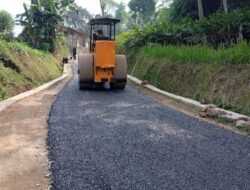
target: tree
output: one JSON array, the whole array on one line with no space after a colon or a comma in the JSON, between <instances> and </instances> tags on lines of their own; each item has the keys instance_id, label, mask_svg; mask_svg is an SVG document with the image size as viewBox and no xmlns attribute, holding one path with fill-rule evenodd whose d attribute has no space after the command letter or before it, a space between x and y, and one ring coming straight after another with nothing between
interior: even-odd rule
<instances>
[{"instance_id":1,"label":"tree","mask_svg":"<svg viewBox=\"0 0 250 190\"><path fill-rule=\"evenodd\" d=\"M204 17L207 17L212 14L220 10L224 10L226 12L233 11L231 10L238 9L249 9L250 7L250 1L248 0L201 0L173 0L173 2L170 7L171 13L170 12L170 17L172 22L177 22L184 19L199 19L199 13L197 3L201 4L202 3Z\"/></svg>"},{"instance_id":2,"label":"tree","mask_svg":"<svg viewBox=\"0 0 250 190\"><path fill-rule=\"evenodd\" d=\"M100 4L102 16L104 17L105 16L105 12L106 4L105 0L100 0Z\"/></svg>"},{"instance_id":3,"label":"tree","mask_svg":"<svg viewBox=\"0 0 250 190\"><path fill-rule=\"evenodd\" d=\"M170 10L169 8L165 8L164 5L162 9L161 7L157 12L155 16L154 21L158 22L157 23L161 22L161 23L165 22L163 23L170 23Z\"/></svg>"},{"instance_id":4,"label":"tree","mask_svg":"<svg viewBox=\"0 0 250 190\"><path fill-rule=\"evenodd\" d=\"M90 14L87 9L81 7L74 3L71 5L76 9L74 10L67 10L66 14L65 23L68 26L74 28L83 32L86 32L88 30L87 27L87 23L92 17L93 19L93 15Z\"/></svg>"},{"instance_id":5,"label":"tree","mask_svg":"<svg viewBox=\"0 0 250 190\"><path fill-rule=\"evenodd\" d=\"M117 34L121 33L122 32L128 28L129 28L129 20L130 16L128 12L126 11L126 7L124 3L120 3L117 8L115 14L115 18L120 19L121 21L121 23L117 25Z\"/></svg>"},{"instance_id":6,"label":"tree","mask_svg":"<svg viewBox=\"0 0 250 190\"><path fill-rule=\"evenodd\" d=\"M8 33L8 34L12 33L14 26L14 21L11 15L7 12L3 10L1 11L0 12L0 33L3 33L1 34L6 33L4 34Z\"/></svg>"},{"instance_id":7,"label":"tree","mask_svg":"<svg viewBox=\"0 0 250 190\"><path fill-rule=\"evenodd\" d=\"M57 26L63 23L67 10L74 1L75 0L32 0L30 7L28 7L24 2L24 6L25 12L18 16L20 24L24 26L24 30L21 35L21 39L25 41L30 45L35 48L41 49L53 52L55 48L56 34Z\"/></svg>"},{"instance_id":8,"label":"tree","mask_svg":"<svg viewBox=\"0 0 250 190\"><path fill-rule=\"evenodd\" d=\"M172 1L173 0L158 0L157 3L158 5L159 3L159 8L164 8L165 9L169 7L171 5Z\"/></svg>"},{"instance_id":9,"label":"tree","mask_svg":"<svg viewBox=\"0 0 250 190\"><path fill-rule=\"evenodd\" d=\"M240 8L243 9L249 9L250 7L250 1L248 0L236 0L238 1L234 0L228 0L228 10L232 10Z\"/></svg>"},{"instance_id":10,"label":"tree","mask_svg":"<svg viewBox=\"0 0 250 190\"><path fill-rule=\"evenodd\" d=\"M126 16L127 12L126 11L126 5L125 7L124 3L120 3L117 7L117 9L115 13L115 17L121 20L124 20Z\"/></svg>"},{"instance_id":11,"label":"tree","mask_svg":"<svg viewBox=\"0 0 250 190\"><path fill-rule=\"evenodd\" d=\"M118 2L117 4L114 0L99 0L100 4L101 12L102 13L102 17L105 17L109 15L109 16L114 14L118 6Z\"/></svg>"},{"instance_id":12,"label":"tree","mask_svg":"<svg viewBox=\"0 0 250 190\"><path fill-rule=\"evenodd\" d=\"M184 19L199 19L199 10L197 5L199 0L174 0L173 3L170 8L171 14L170 12L170 17L172 22L176 22L180 21ZM208 0L202 0L203 13L204 17L208 17L210 14L214 13L220 9L222 4L221 1L222 0L212 0L214 1ZM200 1L199 4L201 3Z\"/></svg>"},{"instance_id":13,"label":"tree","mask_svg":"<svg viewBox=\"0 0 250 190\"><path fill-rule=\"evenodd\" d=\"M155 13L156 7L156 1L154 0L131 0L128 5L130 9L133 14L133 18L135 19L136 23L140 24L142 28L142 25L144 25L152 20Z\"/></svg>"}]
</instances>

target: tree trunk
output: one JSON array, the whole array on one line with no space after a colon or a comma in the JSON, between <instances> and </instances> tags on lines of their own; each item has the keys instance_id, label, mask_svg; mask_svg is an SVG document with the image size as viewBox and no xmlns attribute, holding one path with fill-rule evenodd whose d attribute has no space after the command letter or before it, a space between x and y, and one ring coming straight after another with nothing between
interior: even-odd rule
<instances>
[{"instance_id":1,"label":"tree trunk","mask_svg":"<svg viewBox=\"0 0 250 190\"><path fill-rule=\"evenodd\" d=\"M227 15L228 12L228 0L223 0L223 4L224 10ZM230 43L231 39L230 38L230 34L231 28L229 24L228 25L228 43Z\"/></svg>"},{"instance_id":2,"label":"tree trunk","mask_svg":"<svg viewBox=\"0 0 250 190\"><path fill-rule=\"evenodd\" d=\"M204 12L203 7L202 0L197 0L198 6L199 18L200 20L204 20ZM205 34L202 34L202 38L203 44L206 44L207 42L207 38Z\"/></svg>"},{"instance_id":3,"label":"tree trunk","mask_svg":"<svg viewBox=\"0 0 250 190\"><path fill-rule=\"evenodd\" d=\"M228 0L223 0L223 4L225 13L228 13Z\"/></svg>"},{"instance_id":4,"label":"tree trunk","mask_svg":"<svg viewBox=\"0 0 250 190\"><path fill-rule=\"evenodd\" d=\"M105 16L105 12L106 2L105 4L104 0L100 0L100 4L102 16L103 18Z\"/></svg>"},{"instance_id":5,"label":"tree trunk","mask_svg":"<svg viewBox=\"0 0 250 190\"><path fill-rule=\"evenodd\" d=\"M204 19L204 12L203 7L202 0L197 0L198 4L198 5L199 19L202 20Z\"/></svg>"},{"instance_id":6,"label":"tree trunk","mask_svg":"<svg viewBox=\"0 0 250 190\"><path fill-rule=\"evenodd\" d=\"M240 24L239 31L239 41L243 41L244 40L243 33L243 26L244 25Z\"/></svg>"}]
</instances>

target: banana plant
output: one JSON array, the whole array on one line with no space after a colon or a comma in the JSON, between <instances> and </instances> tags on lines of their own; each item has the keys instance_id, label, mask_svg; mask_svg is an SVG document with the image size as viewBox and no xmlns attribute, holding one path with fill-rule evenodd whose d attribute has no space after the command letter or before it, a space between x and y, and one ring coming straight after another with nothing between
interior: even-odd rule
<instances>
[{"instance_id":1,"label":"banana plant","mask_svg":"<svg viewBox=\"0 0 250 190\"><path fill-rule=\"evenodd\" d=\"M25 3L23 5L25 13L18 15L19 20L18 21L23 27L24 25L24 30L21 36L22 39L35 48L42 49L48 51L53 52L55 47L54 43L56 39L56 31L58 24L63 24L65 13L67 9L71 9L71 5L75 0L32 0L32 4L28 7Z\"/></svg>"}]
</instances>

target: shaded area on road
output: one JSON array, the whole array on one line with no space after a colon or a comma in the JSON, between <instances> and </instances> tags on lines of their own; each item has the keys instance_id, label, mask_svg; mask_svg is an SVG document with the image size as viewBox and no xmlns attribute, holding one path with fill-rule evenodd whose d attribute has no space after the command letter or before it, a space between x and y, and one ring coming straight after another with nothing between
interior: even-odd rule
<instances>
[{"instance_id":1,"label":"shaded area on road","mask_svg":"<svg viewBox=\"0 0 250 190\"><path fill-rule=\"evenodd\" d=\"M248 189L250 185L250 138L236 134L232 132L212 125L191 117L167 107L139 93L131 87L127 87L125 91L94 90L90 91L78 91L76 65L75 64L74 73L74 78L60 94L50 113L48 145L52 163L51 167L53 180L53 189L132 189L140 190L153 189Z\"/></svg>"}]
</instances>

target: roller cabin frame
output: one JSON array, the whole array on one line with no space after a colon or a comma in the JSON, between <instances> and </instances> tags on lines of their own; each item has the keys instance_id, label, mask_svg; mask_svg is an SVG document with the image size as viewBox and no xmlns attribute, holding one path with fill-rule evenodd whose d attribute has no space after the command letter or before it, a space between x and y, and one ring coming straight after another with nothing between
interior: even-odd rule
<instances>
[{"instance_id":1,"label":"roller cabin frame","mask_svg":"<svg viewBox=\"0 0 250 190\"><path fill-rule=\"evenodd\" d=\"M116 28L116 24L120 22L120 19L100 18L95 19L91 19L89 22L90 28L90 42L89 53L80 53L79 56L78 70L79 76L79 90L91 89L94 84L101 84L107 82L110 84L110 88L115 90L116 89L124 89L126 85L127 79L127 63L125 55L116 55L116 47L115 40ZM104 37L100 39L93 39L93 32L96 28L96 26L109 26L109 37Z\"/></svg>"}]
</instances>

